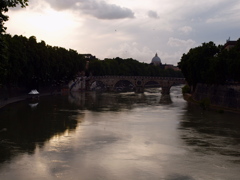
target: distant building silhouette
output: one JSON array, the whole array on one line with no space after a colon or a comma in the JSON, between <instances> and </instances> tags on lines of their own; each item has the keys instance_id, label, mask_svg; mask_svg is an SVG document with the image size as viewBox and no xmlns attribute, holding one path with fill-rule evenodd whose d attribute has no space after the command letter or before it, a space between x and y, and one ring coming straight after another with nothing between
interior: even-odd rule
<instances>
[{"instance_id":1,"label":"distant building silhouette","mask_svg":"<svg viewBox=\"0 0 240 180\"><path fill-rule=\"evenodd\" d=\"M224 49L228 50L235 46L237 43L237 41L231 41L230 38L230 36L228 40L227 38L225 45L224 44Z\"/></svg>"},{"instance_id":2,"label":"distant building silhouette","mask_svg":"<svg viewBox=\"0 0 240 180\"><path fill-rule=\"evenodd\" d=\"M90 59L88 60L96 59L96 57L91 54L80 54L86 59Z\"/></svg>"},{"instance_id":3,"label":"distant building silhouette","mask_svg":"<svg viewBox=\"0 0 240 180\"><path fill-rule=\"evenodd\" d=\"M162 62L160 58L159 59L157 52L156 54L152 59L151 63L149 64L153 64L152 65L161 67L163 69L173 69L175 71L180 71L180 69L178 67L171 64L164 64L166 65L162 64Z\"/></svg>"},{"instance_id":4,"label":"distant building silhouette","mask_svg":"<svg viewBox=\"0 0 240 180\"><path fill-rule=\"evenodd\" d=\"M157 52L156 54L152 59L151 64L153 64L155 66L161 66L162 64L161 59L158 57Z\"/></svg>"},{"instance_id":5,"label":"distant building silhouette","mask_svg":"<svg viewBox=\"0 0 240 180\"><path fill-rule=\"evenodd\" d=\"M175 71L181 71L178 67L171 64L165 64L164 67L164 69L173 69Z\"/></svg>"}]
</instances>

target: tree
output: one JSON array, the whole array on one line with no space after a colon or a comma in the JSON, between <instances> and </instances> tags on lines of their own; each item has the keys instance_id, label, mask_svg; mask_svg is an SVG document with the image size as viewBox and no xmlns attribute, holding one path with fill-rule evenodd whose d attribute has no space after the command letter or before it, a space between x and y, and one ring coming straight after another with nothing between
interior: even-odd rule
<instances>
[{"instance_id":1,"label":"tree","mask_svg":"<svg viewBox=\"0 0 240 180\"><path fill-rule=\"evenodd\" d=\"M240 67L240 39L238 39L235 46L227 50L221 45L217 46L212 42L207 43L203 43L202 46L197 47L190 50L187 54L183 54L181 60L178 64L186 80L190 86L195 87L197 83L214 84L220 84L233 83L240 82L240 75L239 71Z\"/></svg>"},{"instance_id":2,"label":"tree","mask_svg":"<svg viewBox=\"0 0 240 180\"><path fill-rule=\"evenodd\" d=\"M238 39L236 44L235 47L231 48L228 52L227 50L228 67L227 65L228 69L228 80L231 81L235 81L240 82L240 75L239 71L240 67L240 39Z\"/></svg>"},{"instance_id":3,"label":"tree","mask_svg":"<svg viewBox=\"0 0 240 180\"><path fill-rule=\"evenodd\" d=\"M7 71L4 77L0 77L2 80L2 85L3 85L9 88L16 87L23 89L43 88L52 86L59 87L64 84L75 78L76 74L77 74L85 70L86 65L86 61L82 55L77 53L77 51L73 50L68 50L63 48L57 47L52 47L46 44L44 41L38 42L37 41L36 37L32 36L29 38L22 36L14 35L13 37L8 34L4 34L3 36L5 40L6 50L6 57L7 61L6 66Z\"/></svg>"},{"instance_id":4,"label":"tree","mask_svg":"<svg viewBox=\"0 0 240 180\"><path fill-rule=\"evenodd\" d=\"M0 3L0 34L4 33L6 29L6 27L4 27L4 22L6 22L7 21L9 17L6 15L3 14L9 11L7 10L11 7L16 7L17 5L21 5L22 8L27 6L28 4L28 0L1 0Z\"/></svg>"},{"instance_id":5,"label":"tree","mask_svg":"<svg viewBox=\"0 0 240 180\"><path fill-rule=\"evenodd\" d=\"M0 84L1 84L3 79L6 75L7 71L6 67L7 67L6 51L6 47L4 43L3 34L6 30L6 27L4 27L4 23L10 18L8 16L4 14L4 13L8 12L8 8L12 7L16 7L17 5L21 5L22 8L27 6L28 0L1 0L0 3L0 78Z\"/></svg>"},{"instance_id":6,"label":"tree","mask_svg":"<svg viewBox=\"0 0 240 180\"><path fill-rule=\"evenodd\" d=\"M182 72L190 86L191 86L195 87L197 83L208 83L208 82L210 75L210 71L209 67L210 67L215 56L215 55L219 53L219 48L212 42L208 42L210 43L203 43L202 46L190 49L190 50L187 54L183 54L181 60L178 64L178 65L182 71Z\"/></svg>"}]
</instances>

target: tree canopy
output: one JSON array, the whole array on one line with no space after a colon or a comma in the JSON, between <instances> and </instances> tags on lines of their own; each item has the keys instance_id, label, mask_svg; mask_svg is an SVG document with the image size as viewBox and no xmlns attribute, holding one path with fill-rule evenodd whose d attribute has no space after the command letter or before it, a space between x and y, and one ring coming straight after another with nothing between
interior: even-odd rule
<instances>
[{"instance_id":1,"label":"tree canopy","mask_svg":"<svg viewBox=\"0 0 240 180\"><path fill-rule=\"evenodd\" d=\"M5 34L6 28L4 25L4 24L9 18L8 16L3 13L9 12L8 11L10 7L16 7L17 5L21 5L22 8L27 6L28 0L1 0L0 3L0 83L1 85L1 81L5 78L7 71L7 65L6 50L6 46L4 42L3 35L4 32Z\"/></svg>"},{"instance_id":2,"label":"tree canopy","mask_svg":"<svg viewBox=\"0 0 240 180\"><path fill-rule=\"evenodd\" d=\"M122 58L117 57L112 59L107 58L103 60L97 60L90 61L89 67L89 71L92 75L99 76L103 75L132 76L151 76L172 77L183 77L181 72L179 71L175 71L172 69L164 69L159 66L156 66L145 63L142 63L138 61L131 58L126 59L122 59Z\"/></svg>"},{"instance_id":3,"label":"tree canopy","mask_svg":"<svg viewBox=\"0 0 240 180\"><path fill-rule=\"evenodd\" d=\"M55 85L55 86L66 83L74 78L78 72L85 70L85 64L86 62L83 56L79 54L74 50L70 49L68 50L64 48L60 47L54 47L47 45L44 41L38 42L37 41L36 37L32 36L28 38L21 36L16 35L12 37L10 34L3 35L6 46L7 51L6 52L7 63L6 64L6 75L2 80L2 84L20 87L32 88L38 86L49 86Z\"/></svg>"},{"instance_id":4,"label":"tree canopy","mask_svg":"<svg viewBox=\"0 0 240 180\"><path fill-rule=\"evenodd\" d=\"M9 17L3 13L9 12L8 11L10 7L16 7L17 5L21 5L22 8L27 6L28 4L28 0L1 0L0 3L0 33L1 35L4 31L5 33L6 27L4 27L4 22L6 22L7 21Z\"/></svg>"},{"instance_id":5,"label":"tree canopy","mask_svg":"<svg viewBox=\"0 0 240 180\"><path fill-rule=\"evenodd\" d=\"M223 84L235 81L240 81L240 75L239 71L240 65L240 38L236 45L228 50L224 49L223 45L216 46L213 42L204 43L200 46L190 49L188 53L182 55L181 60L178 64L179 68L181 69L184 76L189 85L195 87L197 83L216 84Z\"/></svg>"},{"instance_id":6,"label":"tree canopy","mask_svg":"<svg viewBox=\"0 0 240 180\"><path fill-rule=\"evenodd\" d=\"M34 88L48 86L56 86L65 84L74 78L80 72L86 71L86 75L102 76L109 75L138 76L151 76L174 77L182 77L182 73L179 71L175 71L172 69L164 69L160 67L140 62L131 58L126 59L118 58L100 60L95 58L84 57L85 55L78 54L77 51L70 49L68 50L61 47L54 47L47 45L44 41L38 42L37 41L36 37L32 36L28 38L22 36L5 34L3 36L6 47L6 51L5 55L7 60L5 66L6 71L0 82L1 84L15 87ZM89 69L85 69L87 61L89 61Z\"/></svg>"}]
</instances>

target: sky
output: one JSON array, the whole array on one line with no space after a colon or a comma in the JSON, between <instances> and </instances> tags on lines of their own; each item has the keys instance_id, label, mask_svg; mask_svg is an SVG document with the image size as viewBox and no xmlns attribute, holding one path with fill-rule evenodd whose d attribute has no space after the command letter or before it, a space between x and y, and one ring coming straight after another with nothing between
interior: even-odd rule
<instances>
[{"instance_id":1,"label":"sky","mask_svg":"<svg viewBox=\"0 0 240 180\"><path fill-rule=\"evenodd\" d=\"M89 53L100 59L120 57L121 58L132 58L141 62L150 63L157 52L163 64L172 64L177 65L184 53L188 53L189 49L199 46L205 42L213 41L217 45L225 43L227 39L236 40L240 38L240 0L138 0L29 0L29 6L22 8L19 7L8 10L9 21L5 24L7 28L7 33L12 35L35 36L38 42L45 41L47 45L62 47L76 50L81 54Z\"/></svg>"}]
</instances>

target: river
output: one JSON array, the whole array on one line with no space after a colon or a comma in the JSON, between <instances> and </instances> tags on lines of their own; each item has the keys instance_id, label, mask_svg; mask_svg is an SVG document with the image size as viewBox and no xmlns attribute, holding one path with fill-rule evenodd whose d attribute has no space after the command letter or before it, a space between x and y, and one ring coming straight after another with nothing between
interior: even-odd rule
<instances>
[{"instance_id":1,"label":"river","mask_svg":"<svg viewBox=\"0 0 240 180\"><path fill-rule=\"evenodd\" d=\"M0 180L66 180L175 180L239 180L240 176L240 115L226 112L222 113L202 110L197 106L189 104L182 98L180 86L172 87L170 96L162 96L158 89L148 89L144 94L126 93L98 93L94 92L76 93L42 97L37 102L24 101L8 105L0 110Z\"/></svg>"}]
</instances>

